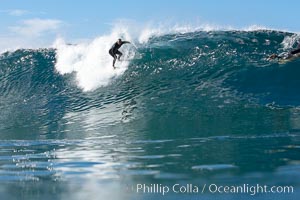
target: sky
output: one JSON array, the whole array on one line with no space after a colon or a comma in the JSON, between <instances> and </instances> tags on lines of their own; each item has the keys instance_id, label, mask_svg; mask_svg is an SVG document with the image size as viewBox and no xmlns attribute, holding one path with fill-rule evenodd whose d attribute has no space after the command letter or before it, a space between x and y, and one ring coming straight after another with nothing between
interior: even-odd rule
<instances>
[{"instance_id":1,"label":"sky","mask_svg":"<svg viewBox=\"0 0 300 200\"><path fill-rule=\"evenodd\" d=\"M195 25L204 24L210 24L214 26L225 27L234 27L239 29L253 25L258 25L264 27L300 33L300 21L295 13L299 13L300 4L299 0L280 1L268 0L253 0L249 1L235 0L150 0L146 1L138 0L110 0L106 1L96 0L0 0L0 49L7 48L14 46L31 46L28 44L43 45L51 43L56 37L63 37L70 41L74 41L84 39L91 39L111 31L113 25L118 21L129 21L140 25L161 23L170 24L191 24Z\"/></svg>"}]
</instances>

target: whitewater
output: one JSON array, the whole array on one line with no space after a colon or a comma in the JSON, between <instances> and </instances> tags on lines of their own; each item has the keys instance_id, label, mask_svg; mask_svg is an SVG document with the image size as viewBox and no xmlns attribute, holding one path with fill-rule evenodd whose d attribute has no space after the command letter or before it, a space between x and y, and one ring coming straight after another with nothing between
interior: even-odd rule
<instances>
[{"instance_id":1,"label":"whitewater","mask_svg":"<svg viewBox=\"0 0 300 200\"><path fill-rule=\"evenodd\" d=\"M96 199L103 198L117 199L199 199L199 194L179 194L170 193L164 196L157 194L137 194L132 188L138 184L161 184L170 187L175 184L185 185L224 184L238 185L263 183L269 185L293 185L295 193L276 195L276 199L299 199L300 177L299 169L300 123L300 59L282 64L266 59L273 53L282 54L295 48L300 37L295 33L256 27L244 30L228 29L218 29L205 26L198 28L182 27L164 28L158 27L141 29L118 26L109 33L83 42L71 43L65 38L57 38L50 48L21 48L0 54L0 168L1 196L6 199ZM122 61L116 63L117 69L112 68L112 58L108 53L109 48L119 38L130 41L133 45L123 45L120 50L123 54ZM227 198L252 199L249 194L227 194ZM256 199L274 199L275 195L259 194ZM210 199L212 194L204 193L201 198ZM225 197L220 194L214 194L216 198Z\"/></svg>"}]
</instances>

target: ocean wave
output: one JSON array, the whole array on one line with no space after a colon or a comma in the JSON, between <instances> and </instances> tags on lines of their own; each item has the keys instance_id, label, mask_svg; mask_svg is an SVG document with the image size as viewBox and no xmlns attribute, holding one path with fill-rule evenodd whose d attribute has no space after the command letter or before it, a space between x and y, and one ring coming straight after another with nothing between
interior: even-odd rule
<instances>
[{"instance_id":1,"label":"ocean wave","mask_svg":"<svg viewBox=\"0 0 300 200\"><path fill-rule=\"evenodd\" d=\"M244 108L242 112L246 113L249 106L262 108L275 108L298 107L300 100L298 89L299 84L298 73L299 59L282 65L275 62L267 61L266 57L271 54L284 52L294 47L299 36L293 33L269 30L244 31L234 30L172 32L155 35L148 34L139 42L140 37L133 36L128 29L119 28L110 34L104 35L87 42L72 45L68 44L62 39L57 40L52 48L32 49L20 49L16 51L3 53L0 57L0 75L1 109L5 114L1 116L1 129L10 132L10 127L20 126L26 127L28 132L35 130L42 134L47 134L58 128L59 124L63 124L63 131L93 130L118 123L123 123L156 113L161 113L177 120L198 119L204 112L207 116L203 120L213 112L218 112L223 109ZM117 63L117 70L112 69L112 57L107 53L110 47L118 37L131 41L133 45L124 45L121 50L124 54L124 60ZM85 123L78 127L74 124Z\"/></svg>"}]
</instances>

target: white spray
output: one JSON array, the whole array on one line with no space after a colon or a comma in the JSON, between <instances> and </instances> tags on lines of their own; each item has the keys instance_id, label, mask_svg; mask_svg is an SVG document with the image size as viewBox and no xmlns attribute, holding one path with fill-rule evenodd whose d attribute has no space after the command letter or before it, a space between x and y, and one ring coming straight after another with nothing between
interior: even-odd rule
<instances>
[{"instance_id":1,"label":"white spray","mask_svg":"<svg viewBox=\"0 0 300 200\"><path fill-rule=\"evenodd\" d=\"M76 80L79 87L83 89L83 91L90 91L102 86L104 86L108 84L112 78L116 77L124 73L129 63L128 59L133 58L134 54L134 48L125 45L122 47L123 57L123 61L117 63L117 69L112 68L112 62L113 58L108 54L110 47L115 43L118 38L122 38L124 40L132 40L126 29L122 28L119 29L114 29L112 34L98 37L92 41L87 43L83 43L72 45L68 45L61 39L56 40L54 47L56 50L56 69L59 73L63 74L75 72L76 74Z\"/></svg>"}]
</instances>

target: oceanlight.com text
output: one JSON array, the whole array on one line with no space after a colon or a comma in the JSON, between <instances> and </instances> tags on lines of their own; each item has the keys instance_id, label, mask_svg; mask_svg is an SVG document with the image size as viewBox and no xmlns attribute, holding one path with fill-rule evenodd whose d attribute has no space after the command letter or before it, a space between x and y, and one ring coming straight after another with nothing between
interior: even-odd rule
<instances>
[{"instance_id":1,"label":"oceanlight.com text","mask_svg":"<svg viewBox=\"0 0 300 200\"><path fill-rule=\"evenodd\" d=\"M176 184L172 185L156 184L137 184L131 187L133 192L140 194L158 194L165 195L169 193L182 194L202 194L206 193L215 194L248 194L252 196L258 194L290 194L294 193L294 187L287 185L282 186L280 185L274 185L252 184L228 185L223 185L217 184L211 183L213 184L205 184L201 185L193 184Z\"/></svg>"}]
</instances>

